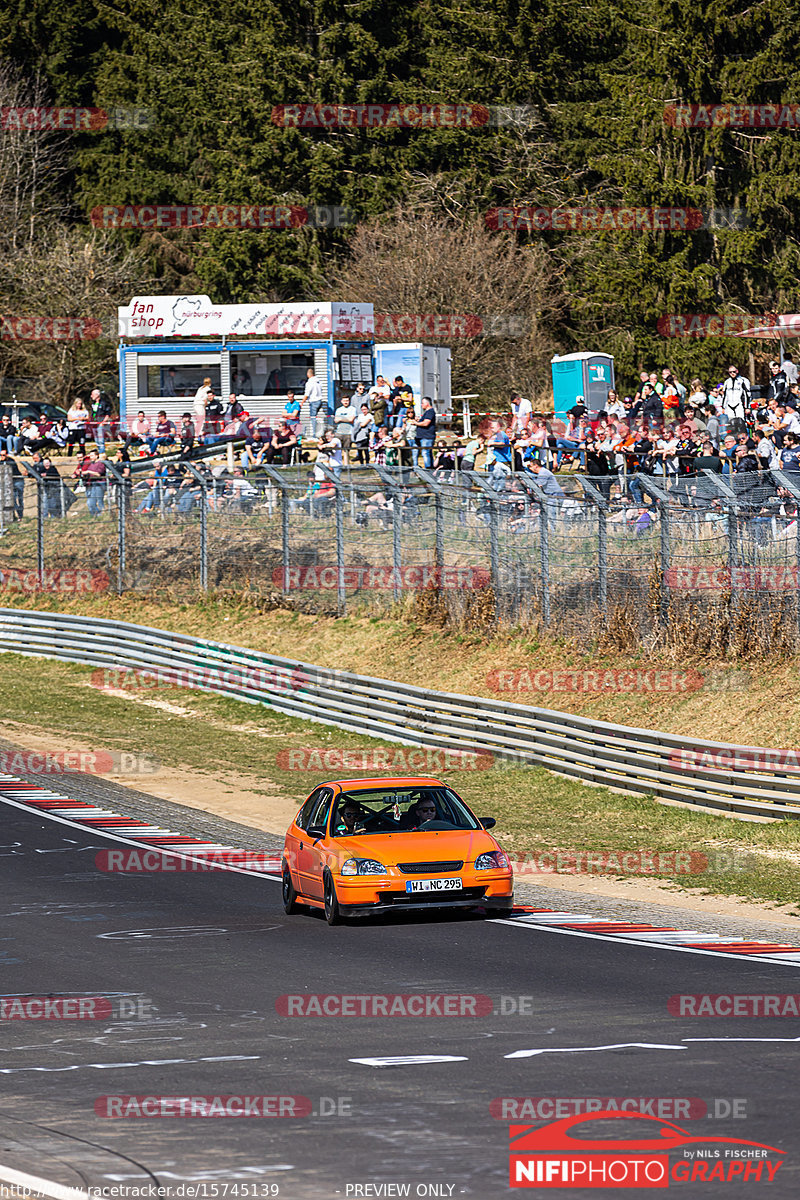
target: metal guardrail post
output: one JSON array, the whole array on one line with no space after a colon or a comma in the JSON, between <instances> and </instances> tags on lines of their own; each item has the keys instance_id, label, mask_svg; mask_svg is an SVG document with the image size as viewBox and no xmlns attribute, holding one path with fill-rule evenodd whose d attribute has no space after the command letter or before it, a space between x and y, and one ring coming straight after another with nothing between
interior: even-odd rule
<instances>
[{"instance_id":1,"label":"metal guardrail post","mask_svg":"<svg viewBox=\"0 0 800 1200\"><path fill-rule=\"evenodd\" d=\"M663 625L668 624L670 604L670 591L668 583L668 574L671 563L671 531L669 495L652 482L651 477L636 472L636 477L642 489L654 498L659 509L660 521L660 567L661 583L659 595L659 617Z\"/></svg>"}]
</instances>

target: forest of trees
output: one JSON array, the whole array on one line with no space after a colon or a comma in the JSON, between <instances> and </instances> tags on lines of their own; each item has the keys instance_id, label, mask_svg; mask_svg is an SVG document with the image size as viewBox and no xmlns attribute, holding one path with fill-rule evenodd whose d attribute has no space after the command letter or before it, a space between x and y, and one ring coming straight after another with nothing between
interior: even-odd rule
<instances>
[{"instance_id":1,"label":"forest of trees","mask_svg":"<svg viewBox=\"0 0 800 1200\"><path fill-rule=\"evenodd\" d=\"M775 1L599 0L463 0L399 4L391 0L301 0L281 7L272 0L194 1L189 12L174 0L128 0L118 7L85 0L8 0L0 16L0 109L42 105L147 108L150 127L76 133L0 129L0 313L98 318L105 333L94 342L49 344L0 339L0 375L38 378L59 395L115 373L112 314L137 291L204 292L217 301L348 299L374 302L378 311L504 314L525 317L524 337L479 338L454 348L454 385L492 398L516 385L539 398L549 389L549 355L581 348L615 354L619 380L668 361L686 378L698 374L710 383L730 356L744 363L754 344L718 339L663 339L656 326L664 313L794 312L797 301L800 132L789 128L684 128L664 120L669 105L795 103L795 10ZM99 204L339 205L357 214L355 227L282 231L191 229L131 231L95 229L88 214ZM668 206L736 210L739 224L684 231L500 231L485 222L488 209L511 206ZM273 120L275 106L297 104L440 103L521 108L526 117L464 128L291 128ZM775 351L774 343L754 343L762 359Z\"/></svg>"}]
</instances>

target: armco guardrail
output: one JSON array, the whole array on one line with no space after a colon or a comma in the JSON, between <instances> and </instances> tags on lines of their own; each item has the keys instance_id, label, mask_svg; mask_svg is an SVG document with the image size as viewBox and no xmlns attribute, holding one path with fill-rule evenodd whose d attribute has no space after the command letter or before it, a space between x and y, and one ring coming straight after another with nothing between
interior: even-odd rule
<instances>
[{"instance_id":1,"label":"armco guardrail","mask_svg":"<svg viewBox=\"0 0 800 1200\"><path fill-rule=\"evenodd\" d=\"M770 750L704 741L687 742L682 736L598 722L576 715L483 698L436 692L402 683L331 670L266 653L133 624L62 614L0 608L0 651L45 657L113 669L195 674L197 688L380 739L418 746L490 752L501 760L541 766L564 775L634 793L749 817L800 818L800 774L786 770L709 769L679 765L674 760L684 751L708 751L710 758L724 753L755 761L769 760Z\"/></svg>"}]
</instances>

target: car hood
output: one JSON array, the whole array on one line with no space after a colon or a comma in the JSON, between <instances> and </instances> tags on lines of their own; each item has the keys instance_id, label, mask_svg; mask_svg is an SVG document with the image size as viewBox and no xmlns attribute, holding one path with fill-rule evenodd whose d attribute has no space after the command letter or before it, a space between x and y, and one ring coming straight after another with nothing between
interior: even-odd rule
<instances>
[{"instance_id":1,"label":"car hood","mask_svg":"<svg viewBox=\"0 0 800 1200\"><path fill-rule=\"evenodd\" d=\"M392 834L367 834L332 838L330 843L343 857L375 858L386 866L393 866L398 863L446 861L460 859L466 863L473 862L482 853L496 850L500 848L494 838L485 830L455 830L451 831L414 831Z\"/></svg>"}]
</instances>

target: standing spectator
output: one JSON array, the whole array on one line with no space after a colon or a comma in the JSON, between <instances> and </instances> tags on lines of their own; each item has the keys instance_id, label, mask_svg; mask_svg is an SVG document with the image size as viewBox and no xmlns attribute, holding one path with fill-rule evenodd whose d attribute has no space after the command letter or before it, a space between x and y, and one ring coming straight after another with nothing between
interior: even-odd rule
<instances>
[{"instance_id":1,"label":"standing spectator","mask_svg":"<svg viewBox=\"0 0 800 1200\"><path fill-rule=\"evenodd\" d=\"M431 397L423 397L421 414L416 423L416 439L419 447L422 451L424 467L430 470L433 466L433 447L436 437L436 414Z\"/></svg>"},{"instance_id":2,"label":"standing spectator","mask_svg":"<svg viewBox=\"0 0 800 1200\"><path fill-rule=\"evenodd\" d=\"M767 402L774 400L783 404L788 387L788 382L785 371L781 369L780 364L776 361L769 362L770 378L766 394Z\"/></svg>"},{"instance_id":3,"label":"standing spectator","mask_svg":"<svg viewBox=\"0 0 800 1200\"><path fill-rule=\"evenodd\" d=\"M695 408L703 408L708 402L708 394L706 389L699 378L694 378L690 384L690 391L687 402L688 406Z\"/></svg>"},{"instance_id":4,"label":"standing spectator","mask_svg":"<svg viewBox=\"0 0 800 1200\"><path fill-rule=\"evenodd\" d=\"M74 444L78 443L81 453L85 453L88 429L90 421L90 414L81 397L76 397L67 414L68 438L68 456L72 456Z\"/></svg>"},{"instance_id":5,"label":"standing spectator","mask_svg":"<svg viewBox=\"0 0 800 1200\"><path fill-rule=\"evenodd\" d=\"M162 397L171 398L176 396L176 386L175 381L176 375L174 367L167 368L166 374L162 369L162 378L161 393Z\"/></svg>"},{"instance_id":6,"label":"standing spectator","mask_svg":"<svg viewBox=\"0 0 800 1200\"><path fill-rule=\"evenodd\" d=\"M750 381L745 377L740 375L737 367L733 364L728 367L728 376L722 387L722 408L730 423L731 427L735 433L746 431L746 417L749 410L751 394L751 388Z\"/></svg>"},{"instance_id":7,"label":"standing spectator","mask_svg":"<svg viewBox=\"0 0 800 1200\"><path fill-rule=\"evenodd\" d=\"M145 415L144 411L140 409L136 418L132 421L124 442L125 449L130 451L130 447L134 445L142 445L149 437L151 433L151 422Z\"/></svg>"},{"instance_id":8,"label":"standing spectator","mask_svg":"<svg viewBox=\"0 0 800 1200\"><path fill-rule=\"evenodd\" d=\"M784 373L789 384L798 383L798 369L793 360L793 355L790 353L786 353L780 365L781 369Z\"/></svg>"},{"instance_id":9,"label":"standing spectator","mask_svg":"<svg viewBox=\"0 0 800 1200\"><path fill-rule=\"evenodd\" d=\"M462 458L461 465L461 470L471 471L475 470L477 455L485 449L485 439L479 435L474 435L467 441Z\"/></svg>"},{"instance_id":10,"label":"standing spectator","mask_svg":"<svg viewBox=\"0 0 800 1200\"><path fill-rule=\"evenodd\" d=\"M313 368L307 368L307 379L303 394L303 401L308 403L310 430L311 437L316 439L318 435L317 430L318 414L322 405L322 388L320 380L316 377Z\"/></svg>"},{"instance_id":11,"label":"standing spectator","mask_svg":"<svg viewBox=\"0 0 800 1200\"><path fill-rule=\"evenodd\" d=\"M104 456L105 452L106 435L111 436L112 432L112 419L110 414L105 413L95 422L94 431L94 439L100 454Z\"/></svg>"},{"instance_id":12,"label":"standing spectator","mask_svg":"<svg viewBox=\"0 0 800 1200\"><path fill-rule=\"evenodd\" d=\"M39 470L39 475L42 480L41 501L43 509L43 517L59 518L64 515L62 500L62 482L58 470L49 458L47 457L42 460Z\"/></svg>"},{"instance_id":13,"label":"standing spectator","mask_svg":"<svg viewBox=\"0 0 800 1200\"><path fill-rule=\"evenodd\" d=\"M205 424L208 403L213 395L210 377L205 377L202 383L195 394L193 405L194 424L198 438L202 435Z\"/></svg>"},{"instance_id":14,"label":"standing spectator","mask_svg":"<svg viewBox=\"0 0 800 1200\"><path fill-rule=\"evenodd\" d=\"M229 395L229 401L224 413L224 421L227 423L237 420L245 414L245 409L242 403L238 399L236 393L232 392ZM212 394L209 394L209 402L211 399Z\"/></svg>"},{"instance_id":15,"label":"standing spectator","mask_svg":"<svg viewBox=\"0 0 800 1200\"><path fill-rule=\"evenodd\" d=\"M13 490L14 521L21 521L23 517L24 505L24 493L25 479L18 464L6 448L0 448L0 465L8 463L11 471Z\"/></svg>"},{"instance_id":16,"label":"standing spectator","mask_svg":"<svg viewBox=\"0 0 800 1200\"><path fill-rule=\"evenodd\" d=\"M97 516L102 514L107 486L106 481L106 466L100 459L98 449L92 449L80 464L74 474L85 486L87 498L87 507L90 515Z\"/></svg>"},{"instance_id":17,"label":"standing spectator","mask_svg":"<svg viewBox=\"0 0 800 1200\"><path fill-rule=\"evenodd\" d=\"M661 425L664 420L664 411L661 397L656 391L652 383L648 381L643 386L642 391L641 412L646 428L655 423Z\"/></svg>"},{"instance_id":18,"label":"standing spectator","mask_svg":"<svg viewBox=\"0 0 800 1200\"><path fill-rule=\"evenodd\" d=\"M370 452L369 448L370 436L375 427L368 403L364 401L361 405L353 427L353 443L356 447L358 464L368 465L370 460Z\"/></svg>"},{"instance_id":19,"label":"standing spectator","mask_svg":"<svg viewBox=\"0 0 800 1200\"><path fill-rule=\"evenodd\" d=\"M192 421L190 413L183 413L181 420L181 425L179 433L181 452L183 456L187 456L192 450L195 443L195 427Z\"/></svg>"},{"instance_id":20,"label":"standing spectator","mask_svg":"<svg viewBox=\"0 0 800 1200\"><path fill-rule=\"evenodd\" d=\"M334 433L340 440L343 452L346 457L345 461L349 461L349 452L352 441L357 412L355 407L350 399L346 399L337 409L334 416Z\"/></svg>"},{"instance_id":21,"label":"standing spectator","mask_svg":"<svg viewBox=\"0 0 800 1200\"><path fill-rule=\"evenodd\" d=\"M511 413L512 421L510 433L520 435L524 434L532 417L532 405L529 399L520 396L518 392L513 392L511 396Z\"/></svg>"},{"instance_id":22,"label":"standing spectator","mask_svg":"<svg viewBox=\"0 0 800 1200\"><path fill-rule=\"evenodd\" d=\"M100 389L94 388L90 396L90 405L94 430L94 439L102 455L105 449L105 433L111 433L113 407L108 397L102 395Z\"/></svg>"},{"instance_id":23,"label":"standing spectator","mask_svg":"<svg viewBox=\"0 0 800 1200\"><path fill-rule=\"evenodd\" d=\"M158 417L156 424L154 435L147 439L148 447L151 454L155 454L159 447L174 443L176 436L176 428L173 422L167 418L166 410L160 410L157 415Z\"/></svg>"},{"instance_id":24,"label":"standing spectator","mask_svg":"<svg viewBox=\"0 0 800 1200\"><path fill-rule=\"evenodd\" d=\"M489 473L492 479L493 486L500 488L504 487L506 477L512 473L512 450L509 437L502 427L500 422L495 420L491 423L489 440L487 442L487 446L492 452L493 457Z\"/></svg>"},{"instance_id":25,"label":"standing spectator","mask_svg":"<svg viewBox=\"0 0 800 1200\"><path fill-rule=\"evenodd\" d=\"M627 408L625 404L620 400L616 390L610 389L607 394L607 400L605 409L607 416L613 416L626 421L632 402L630 397L626 397L626 401L629 401Z\"/></svg>"},{"instance_id":26,"label":"standing spectator","mask_svg":"<svg viewBox=\"0 0 800 1200\"><path fill-rule=\"evenodd\" d=\"M243 368L234 372L231 378L231 384L236 394L250 396L252 395L252 388L251 377L248 371Z\"/></svg>"},{"instance_id":27,"label":"standing spectator","mask_svg":"<svg viewBox=\"0 0 800 1200\"><path fill-rule=\"evenodd\" d=\"M380 428L385 425L387 414L387 408L389 403L388 396L375 392L370 392L366 397L370 407L371 414L376 426ZM364 384L359 384L356 392L351 398L351 402L355 404L359 404L363 402L360 397L363 393Z\"/></svg>"}]
</instances>

